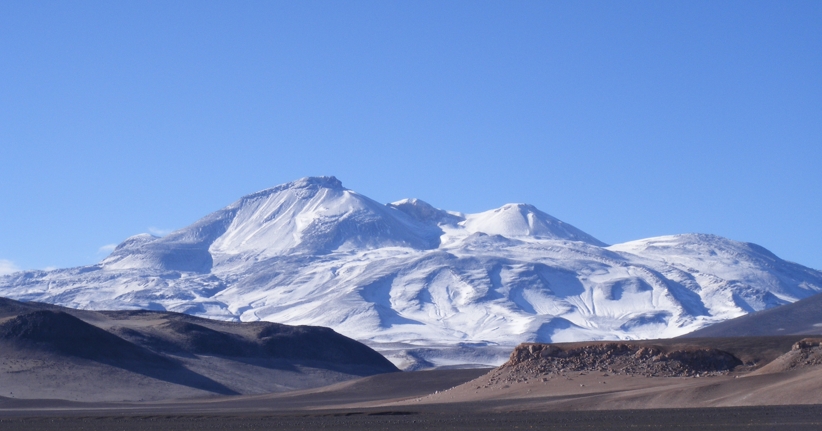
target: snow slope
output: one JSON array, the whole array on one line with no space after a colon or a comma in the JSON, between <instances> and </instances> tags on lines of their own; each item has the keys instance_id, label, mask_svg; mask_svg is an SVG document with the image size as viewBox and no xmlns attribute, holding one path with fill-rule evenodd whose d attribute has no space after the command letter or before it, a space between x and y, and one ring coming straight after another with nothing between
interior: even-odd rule
<instances>
[{"instance_id":1,"label":"snow slope","mask_svg":"<svg viewBox=\"0 0 822 431\"><path fill-rule=\"evenodd\" d=\"M175 311L219 319L328 326L345 335L367 343L388 356L400 366L413 367L502 363L515 345L526 342L673 337L747 313L795 301L822 291L822 273L780 259L761 247L709 235L681 235L653 238L608 246L584 232L526 204L511 204L475 215L444 211L414 198L383 205L346 188L334 177L303 179L243 197L236 202L162 238L144 234L128 238L98 265L50 271L27 271L0 277L0 296L92 309L142 308Z\"/></svg>"}]
</instances>

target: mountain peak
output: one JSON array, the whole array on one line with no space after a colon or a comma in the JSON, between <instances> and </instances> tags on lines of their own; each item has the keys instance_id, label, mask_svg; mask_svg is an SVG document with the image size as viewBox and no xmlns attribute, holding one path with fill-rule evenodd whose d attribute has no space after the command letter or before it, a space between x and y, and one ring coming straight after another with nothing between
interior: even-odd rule
<instances>
[{"instance_id":1,"label":"mountain peak","mask_svg":"<svg viewBox=\"0 0 822 431\"><path fill-rule=\"evenodd\" d=\"M320 176L316 177L305 177L284 185L290 188L303 188L314 187L314 186L322 188L339 189L343 188L341 181L334 176Z\"/></svg>"},{"instance_id":2,"label":"mountain peak","mask_svg":"<svg viewBox=\"0 0 822 431\"><path fill-rule=\"evenodd\" d=\"M521 203L510 203L496 209L476 214L467 215L464 226L471 233L480 232L492 235L500 235L510 238L529 238L580 241L599 246L604 246L604 243L571 225L564 222L541 211L532 205Z\"/></svg>"},{"instance_id":3,"label":"mountain peak","mask_svg":"<svg viewBox=\"0 0 822 431\"><path fill-rule=\"evenodd\" d=\"M509 203L504 205L496 210L509 210L530 211L538 211L535 206L525 203Z\"/></svg>"},{"instance_id":4,"label":"mountain peak","mask_svg":"<svg viewBox=\"0 0 822 431\"><path fill-rule=\"evenodd\" d=\"M317 177L304 177L294 181L282 184L247 195L243 196L240 200L234 203L235 206L259 198L290 190L318 190L325 189L335 191L342 191L346 190L343 186L341 181L333 176L319 176Z\"/></svg>"},{"instance_id":5,"label":"mountain peak","mask_svg":"<svg viewBox=\"0 0 822 431\"><path fill-rule=\"evenodd\" d=\"M421 249L436 247L439 243L439 231L426 225L422 225L366 197L344 187L335 176L307 177L244 197L227 208L234 211L226 223L219 222L226 228L208 248L211 253L230 255L250 253L263 258L287 253L322 254L337 250L380 248L384 246L405 246Z\"/></svg>"},{"instance_id":6,"label":"mountain peak","mask_svg":"<svg viewBox=\"0 0 822 431\"><path fill-rule=\"evenodd\" d=\"M406 214L416 220L428 224L455 224L463 220L463 218L438 208L434 207L428 203L419 199L413 198L409 198L387 204L388 207L396 209Z\"/></svg>"}]
</instances>

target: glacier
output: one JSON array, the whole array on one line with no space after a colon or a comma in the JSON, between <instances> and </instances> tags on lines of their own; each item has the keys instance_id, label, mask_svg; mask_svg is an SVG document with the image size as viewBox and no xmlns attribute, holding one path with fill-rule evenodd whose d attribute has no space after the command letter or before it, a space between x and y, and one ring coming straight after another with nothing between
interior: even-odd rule
<instances>
[{"instance_id":1,"label":"glacier","mask_svg":"<svg viewBox=\"0 0 822 431\"><path fill-rule=\"evenodd\" d=\"M0 296L85 309L141 309L174 311L214 319L326 326L375 348L403 369L497 365L505 361L512 348L520 343L673 337L751 312L797 301L822 291L822 272L780 259L761 246L704 234L673 235L608 245L586 233L527 204L510 204L474 215L438 209L417 198L382 204L346 188L335 177L309 177L251 194L163 238L144 233L126 239L107 257L96 265L47 271L26 271L0 276Z\"/></svg>"}]
</instances>

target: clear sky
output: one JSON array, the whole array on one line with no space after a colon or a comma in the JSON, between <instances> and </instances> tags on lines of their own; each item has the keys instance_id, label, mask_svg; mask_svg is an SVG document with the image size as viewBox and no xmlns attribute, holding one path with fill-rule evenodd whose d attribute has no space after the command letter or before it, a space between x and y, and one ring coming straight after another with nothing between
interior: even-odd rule
<instances>
[{"instance_id":1,"label":"clear sky","mask_svg":"<svg viewBox=\"0 0 822 431\"><path fill-rule=\"evenodd\" d=\"M319 1L7 1L0 2L0 271L92 264L106 255L106 247L141 231L159 233L183 227L249 193L306 176L335 175L348 187L384 203L413 196L450 211L479 212L511 202L528 202L608 243L676 233L711 233L762 245L783 258L822 270L822 1L535 1Z\"/></svg>"}]
</instances>

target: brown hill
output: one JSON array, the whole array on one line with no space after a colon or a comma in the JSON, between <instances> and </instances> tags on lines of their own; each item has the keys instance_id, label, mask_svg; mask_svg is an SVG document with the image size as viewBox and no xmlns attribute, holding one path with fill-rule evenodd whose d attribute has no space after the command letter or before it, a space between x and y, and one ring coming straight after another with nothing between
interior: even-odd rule
<instances>
[{"instance_id":1,"label":"brown hill","mask_svg":"<svg viewBox=\"0 0 822 431\"><path fill-rule=\"evenodd\" d=\"M472 404L488 410L514 409L518 411L551 410L643 409L800 404L822 404L822 339L804 339L800 336L755 337L648 340L624 342L587 342L548 344L524 344L517 347L508 362L478 378L442 392L393 404L406 405Z\"/></svg>"},{"instance_id":2,"label":"brown hill","mask_svg":"<svg viewBox=\"0 0 822 431\"><path fill-rule=\"evenodd\" d=\"M776 373L813 368L822 368L822 339L818 338L806 338L795 343L792 347L792 349L754 372L753 374L761 374Z\"/></svg>"},{"instance_id":3,"label":"brown hill","mask_svg":"<svg viewBox=\"0 0 822 431\"><path fill-rule=\"evenodd\" d=\"M0 395L12 397L107 401L137 400L278 392L322 386L358 377L399 371L389 361L368 347L326 328L303 326L289 326L266 322L242 323L214 321L176 313L144 311L99 311L75 310L43 304L21 302L0 298L0 387L4 391Z\"/></svg>"}]
</instances>

